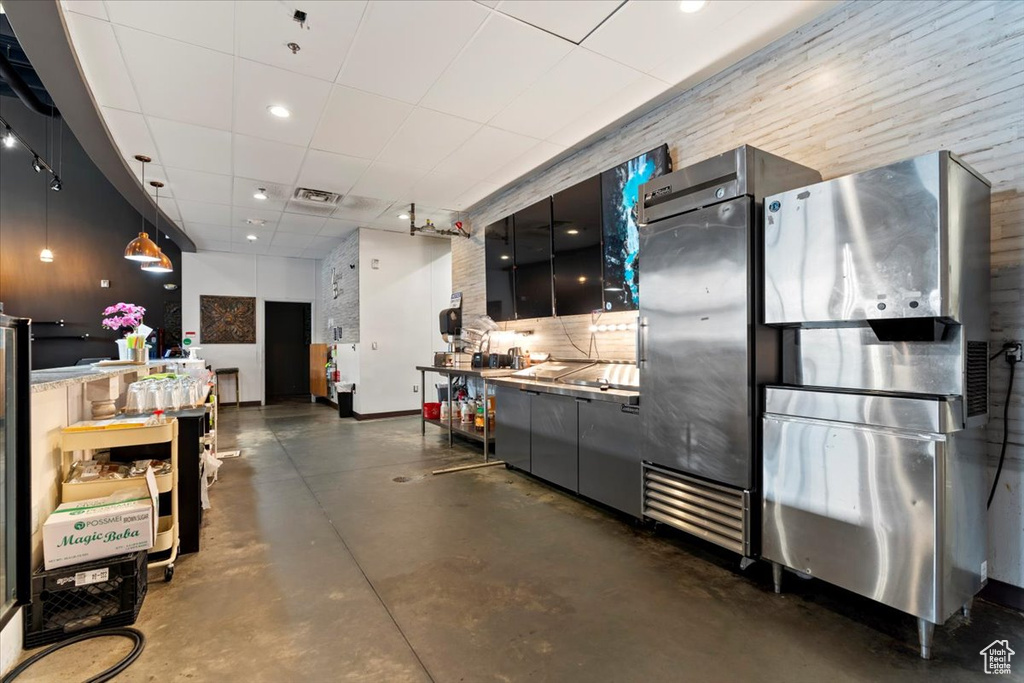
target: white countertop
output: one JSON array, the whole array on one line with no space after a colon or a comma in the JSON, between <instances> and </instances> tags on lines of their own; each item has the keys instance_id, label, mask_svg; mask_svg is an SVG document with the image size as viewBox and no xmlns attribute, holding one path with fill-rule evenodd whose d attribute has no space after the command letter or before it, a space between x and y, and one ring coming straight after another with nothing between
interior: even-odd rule
<instances>
[{"instance_id":1,"label":"white countertop","mask_svg":"<svg viewBox=\"0 0 1024 683\"><path fill-rule=\"evenodd\" d=\"M82 366L72 366L37 370L33 370L30 375L30 393L34 393L80 383L87 383L101 378L143 371L148 375L152 370L165 367L168 363L165 359L136 365L104 366L100 367L88 365Z\"/></svg>"}]
</instances>

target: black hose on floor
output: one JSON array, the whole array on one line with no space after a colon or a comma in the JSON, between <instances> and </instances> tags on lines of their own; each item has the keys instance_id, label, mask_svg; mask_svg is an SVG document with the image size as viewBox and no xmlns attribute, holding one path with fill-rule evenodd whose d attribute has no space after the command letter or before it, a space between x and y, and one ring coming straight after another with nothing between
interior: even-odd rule
<instances>
[{"instance_id":1,"label":"black hose on floor","mask_svg":"<svg viewBox=\"0 0 1024 683\"><path fill-rule=\"evenodd\" d=\"M135 628L114 628L79 634L51 646L27 659L2 678L1 683L10 683L31 666L47 656L67 646L91 639L101 637L116 636L128 638L134 642L132 650L118 663L97 675L88 679L85 683L102 683L110 680L124 671L139 657L145 646L145 635Z\"/></svg>"}]
</instances>

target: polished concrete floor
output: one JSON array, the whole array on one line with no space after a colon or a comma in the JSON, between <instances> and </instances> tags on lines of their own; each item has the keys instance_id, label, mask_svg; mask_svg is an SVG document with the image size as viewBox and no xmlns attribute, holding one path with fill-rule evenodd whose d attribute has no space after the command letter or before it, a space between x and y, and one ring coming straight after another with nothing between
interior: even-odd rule
<instances>
[{"instance_id":1,"label":"polished concrete floor","mask_svg":"<svg viewBox=\"0 0 1024 683\"><path fill-rule=\"evenodd\" d=\"M423 437L416 417L357 423L321 406L284 405L222 411L222 448L241 447L242 458L225 461L205 523L202 552L180 559L173 582L159 582L156 573L137 625L149 638L144 654L118 681L446 681L955 681L982 675L981 648L1006 637L1019 653L1024 645L1024 618L1019 614L979 600L970 624L958 617L936 632L934 661L918 659L914 619L818 582L787 576L787 594L773 594L768 568L758 564L741 573L736 557L684 537L638 527L628 520L499 466L431 477L434 468L475 461L480 455L467 443L450 450L440 431L431 426ZM128 648L110 640L75 646L40 665L25 681L85 680Z\"/></svg>"}]
</instances>

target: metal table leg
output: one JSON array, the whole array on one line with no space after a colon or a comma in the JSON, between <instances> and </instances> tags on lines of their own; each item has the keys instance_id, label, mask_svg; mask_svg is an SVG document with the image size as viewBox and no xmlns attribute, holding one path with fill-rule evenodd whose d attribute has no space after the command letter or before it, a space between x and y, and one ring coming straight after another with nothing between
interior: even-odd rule
<instances>
[{"instance_id":1,"label":"metal table leg","mask_svg":"<svg viewBox=\"0 0 1024 683\"><path fill-rule=\"evenodd\" d=\"M421 382L420 386L421 396L421 408L420 412L421 422L421 435L425 435L425 425L426 421L425 414L425 371L421 371Z\"/></svg>"},{"instance_id":2,"label":"metal table leg","mask_svg":"<svg viewBox=\"0 0 1024 683\"><path fill-rule=\"evenodd\" d=\"M487 382L486 378L482 378L483 390L484 419L483 422L483 442L484 462L487 463L489 459L488 426L489 428L488 399Z\"/></svg>"},{"instance_id":3,"label":"metal table leg","mask_svg":"<svg viewBox=\"0 0 1024 683\"><path fill-rule=\"evenodd\" d=\"M453 447L452 413L451 406L452 408L452 376L449 372L447 376L448 380L448 391L449 413L448 428L449 448Z\"/></svg>"}]
</instances>

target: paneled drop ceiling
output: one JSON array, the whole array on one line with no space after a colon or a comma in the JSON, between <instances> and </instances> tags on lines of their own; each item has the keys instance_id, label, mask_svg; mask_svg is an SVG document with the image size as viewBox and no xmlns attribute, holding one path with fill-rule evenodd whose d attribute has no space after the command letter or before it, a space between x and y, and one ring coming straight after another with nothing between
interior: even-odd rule
<instances>
[{"instance_id":1,"label":"paneled drop ceiling","mask_svg":"<svg viewBox=\"0 0 1024 683\"><path fill-rule=\"evenodd\" d=\"M62 6L74 49L115 145L138 175L137 153L152 156L146 178L166 181L159 203L201 249L318 258L358 226L405 232L409 223L396 217L415 200L418 217L446 226L455 215L670 89L707 75L708 68L740 60L785 31L803 24L833 3L826 1L710 0L700 12L687 14L672 0L335 1L311 0L64 0ZM298 186L342 194L337 206L318 206L292 199ZM269 114L270 105L285 106L292 114L283 120ZM305 26L292 19L296 9L308 13ZM263 187L268 198L253 197Z\"/></svg>"}]
</instances>

